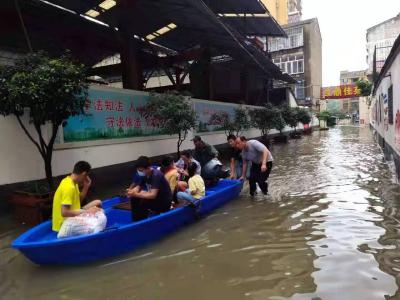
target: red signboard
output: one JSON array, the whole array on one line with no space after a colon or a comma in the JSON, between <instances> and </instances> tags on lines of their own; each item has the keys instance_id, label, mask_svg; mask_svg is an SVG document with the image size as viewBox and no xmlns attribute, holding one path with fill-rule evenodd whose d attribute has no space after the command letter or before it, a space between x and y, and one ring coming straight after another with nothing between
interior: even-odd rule
<instances>
[{"instance_id":1,"label":"red signboard","mask_svg":"<svg viewBox=\"0 0 400 300\"><path fill-rule=\"evenodd\" d=\"M343 99L348 98L359 97L361 94L361 90L355 85L341 85L343 86L339 86L325 87L321 88L321 99Z\"/></svg>"}]
</instances>

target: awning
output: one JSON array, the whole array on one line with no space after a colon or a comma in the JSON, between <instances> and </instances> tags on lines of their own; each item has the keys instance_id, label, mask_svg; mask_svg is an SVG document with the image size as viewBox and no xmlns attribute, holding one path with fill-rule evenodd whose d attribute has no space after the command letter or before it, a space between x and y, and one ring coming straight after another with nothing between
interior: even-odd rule
<instances>
[{"instance_id":1,"label":"awning","mask_svg":"<svg viewBox=\"0 0 400 300\"><path fill-rule=\"evenodd\" d=\"M215 12L231 13L231 11L223 11L220 3L231 4L229 10L234 9L240 14L250 10L254 13L265 13L265 8L256 0L228 0L208 1L211 8L206 5L207 1L179 0L136 0L137 5L131 10L121 12L117 6L102 11L95 19L107 24L98 24L80 16L94 7L98 7L102 1L54 0L43 1L39 0L20 0L22 11L28 32L31 37L34 49L43 49L56 53L71 49L75 56L89 65L93 65L108 56L112 56L121 49L121 39L136 36L142 49L153 47L143 38L153 36L150 41L181 53L200 46L211 50L211 56L228 55L241 62L251 64L259 68L274 78L287 81L293 81L282 73L262 51L253 46L249 46L244 34L240 32L241 21L232 21L236 24L226 24L223 18L218 16ZM0 41L0 46L14 47L24 49L24 37L12 0L3 0L0 4L0 31L3 37ZM121 35L121 30L116 28L120 21L121 14L129 17L127 27L128 35ZM251 26L255 32L256 22L263 22L263 32L278 30L273 26L266 28L268 20L254 20ZM68 10L58 8L48 3L62 6ZM239 11L240 4L243 10Z\"/></svg>"},{"instance_id":2,"label":"awning","mask_svg":"<svg viewBox=\"0 0 400 300\"><path fill-rule=\"evenodd\" d=\"M282 28L276 21L273 17L267 15L257 16L248 15L244 16L222 16L223 21L230 26L235 29L239 32L244 35L260 36L283 37L287 36L285 32Z\"/></svg>"}]
</instances>

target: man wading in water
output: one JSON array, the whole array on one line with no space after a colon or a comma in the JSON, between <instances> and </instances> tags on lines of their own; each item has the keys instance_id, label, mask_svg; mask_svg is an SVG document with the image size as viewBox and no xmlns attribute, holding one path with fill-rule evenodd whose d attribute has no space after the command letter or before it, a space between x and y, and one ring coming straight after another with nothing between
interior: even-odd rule
<instances>
[{"instance_id":1,"label":"man wading in water","mask_svg":"<svg viewBox=\"0 0 400 300\"><path fill-rule=\"evenodd\" d=\"M243 167L242 175L240 179L245 182L246 178L245 174L247 173L248 162L252 162L250 173L249 183L250 187L250 195L254 196L256 192L256 182L259 186L264 195L268 195L268 183L267 181L272 168L273 162L273 158L271 153L265 145L256 140L248 140L243 136L236 139L236 148L242 151Z\"/></svg>"}]
</instances>

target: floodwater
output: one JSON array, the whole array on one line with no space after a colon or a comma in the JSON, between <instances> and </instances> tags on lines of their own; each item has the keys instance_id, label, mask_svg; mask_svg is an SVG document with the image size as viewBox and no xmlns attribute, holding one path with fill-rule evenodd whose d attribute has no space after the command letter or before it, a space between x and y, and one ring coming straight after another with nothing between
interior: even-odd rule
<instances>
[{"instance_id":1,"label":"floodwater","mask_svg":"<svg viewBox=\"0 0 400 300\"><path fill-rule=\"evenodd\" d=\"M394 183L393 176L369 130L353 127L340 127L324 132L317 132L300 140L293 140L287 145L274 145L272 149L275 159L275 164L270 180L272 198L266 199L260 198L250 199L245 190L241 197L200 221L159 242L123 256L114 259L80 267L42 267L34 265L9 247L10 242L20 232L19 228L5 228L4 223L0 224L0 299L172 299L176 300L215 299L297 299L336 299L345 300L400 299L399 285L400 281L400 211L400 187Z\"/></svg>"}]
</instances>

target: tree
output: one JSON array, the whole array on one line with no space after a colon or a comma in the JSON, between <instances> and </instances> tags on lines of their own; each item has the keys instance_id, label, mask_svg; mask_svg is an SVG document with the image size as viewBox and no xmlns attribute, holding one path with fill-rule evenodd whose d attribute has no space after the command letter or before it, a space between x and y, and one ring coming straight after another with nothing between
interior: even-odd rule
<instances>
[{"instance_id":1,"label":"tree","mask_svg":"<svg viewBox=\"0 0 400 300\"><path fill-rule=\"evenodd\" d=\"M234 133L233 123L229 115L226 111L220 111L213 113L210 117L209 124L212 125L218 126L225 132L226 136L230 136L229 135Z\"/></svg>"},{"instance_id":2,"label":"tree","mask_svg":"<svg viewBox=\"0 0 400 300\"><path fill-rule=\"evenodd\" d=\"M309 113L306 109L302 108L296 108L296 115L297 121L303 124L303 125L308 124L311 122L311 117Z\"/></svg>"},{"instance_id":3,"label":"tree","mask_svg":"<svg viewBox=\"0 0 400 300\"><path fill-rule=\"evenodd\" d=\"M226 135L228 136L232 134L239 136L243 130L247 130L252 126L247 110L241 105L234 109L234 115L232 119L228 112L222 111L217 112L211 115L209 122L210 125L215 125L220 126L220 128L224 130Z\"/></svg>"},{"instance_id":4,"label":"tree","mask_svg":"<svg viewBox=\"0 0 400 300\"><path fill-rule=\"evenodd\" d=\"M286 107L282 107L282 116L284 119L285 123L291 127L292 129L293 127L295 132L298 124L297 112L296 109L293 108L289 106L284 106Z\"/></svg>"},{"instance_id":5,"label":"tree","mask_svg":"<svg viewBox=\"0 0 400 300\"><path fill-rule=\"evenodd\" d=\"M269 131L273 129L275 124L275 120L277 117L277 110L269 103L268 103L262 108L258 109L254 109L250 112L252 123L253 126L261 131L262 136L267 136L269 132Z\"/></svg>"},{"instance_id":6,"label":"tree","mask_svg":"<svg viewBox=\"0 0 400 300\"><path fill-rule=\"evenodd\" d=\"M251 125L251 119L249 118L249 114L247 110L241 105L237 106L234 111L234 116L233 129L236 136L238 136L245 130L246 130L250 129Z\"/></svg>"},{"instance_id":7,"label":"tree","mask_svg":"<svg viewBox=\"0 0 400 300\"><path fill-rule=\"evenodd\" d=\"M156 125L157 127L162 129L166 134L173 135L178 135L177 146L177 154L180 155L180 148L183 142L186 138L189 131L195 128L197 119L196 114L189 101L186 100L185 96L175 91L167 92L163 94L158 94L154 93L150 94L149 101L141 114L146 118L152 117L157 120Z\"/></svg>"},{"instance_id":8,"label":"tree","mask_svg":"<svg viewBox=\"0 0 400 300\"><path fill-rule=\"evenodd\" d=\"M281 136L282 136L282 132L286 125L285 118L284 120L282 108L275 108L276 116L273 120L274 120L274 128L278 130L279 131Z\"/></svg>"},{"instance_id":9,"label":"tree","mask_svg":"<svg viewBox=\"0 0 400 300\"><path fill-rule=\"evenodd\" d=\"M361 79L356 82L356 85L361 92L361 96L369 96L371 94L372 88L372 83L371 83L367 80Z\"/></svg>"},{"instance_id":10,"label":"tree","mask_svg":"<svg viewBox=\"0 0 400 300\"><path fill-rule=\"evenodd\" d=\"M39 52L30 54L16 62L15 66L1 68L0 75L0 112L3 116L14 115L22 129L38 150L44 162L47 181L50 189L54 189L54 184L52 172L52 157L54 145L58 130L65 120L72 116L84 113L84 108L87 97L87 91L88 85L86 80L87 74L84 66L72 60L68 53L58 58L51 58L43 52ZM37 138L32 135L22 120L23 114L29 114L29 120L36 132ZM42 128L45 124L51 127L51 132L48 140L43 134Z\"/></svg>"}]
</instances>

